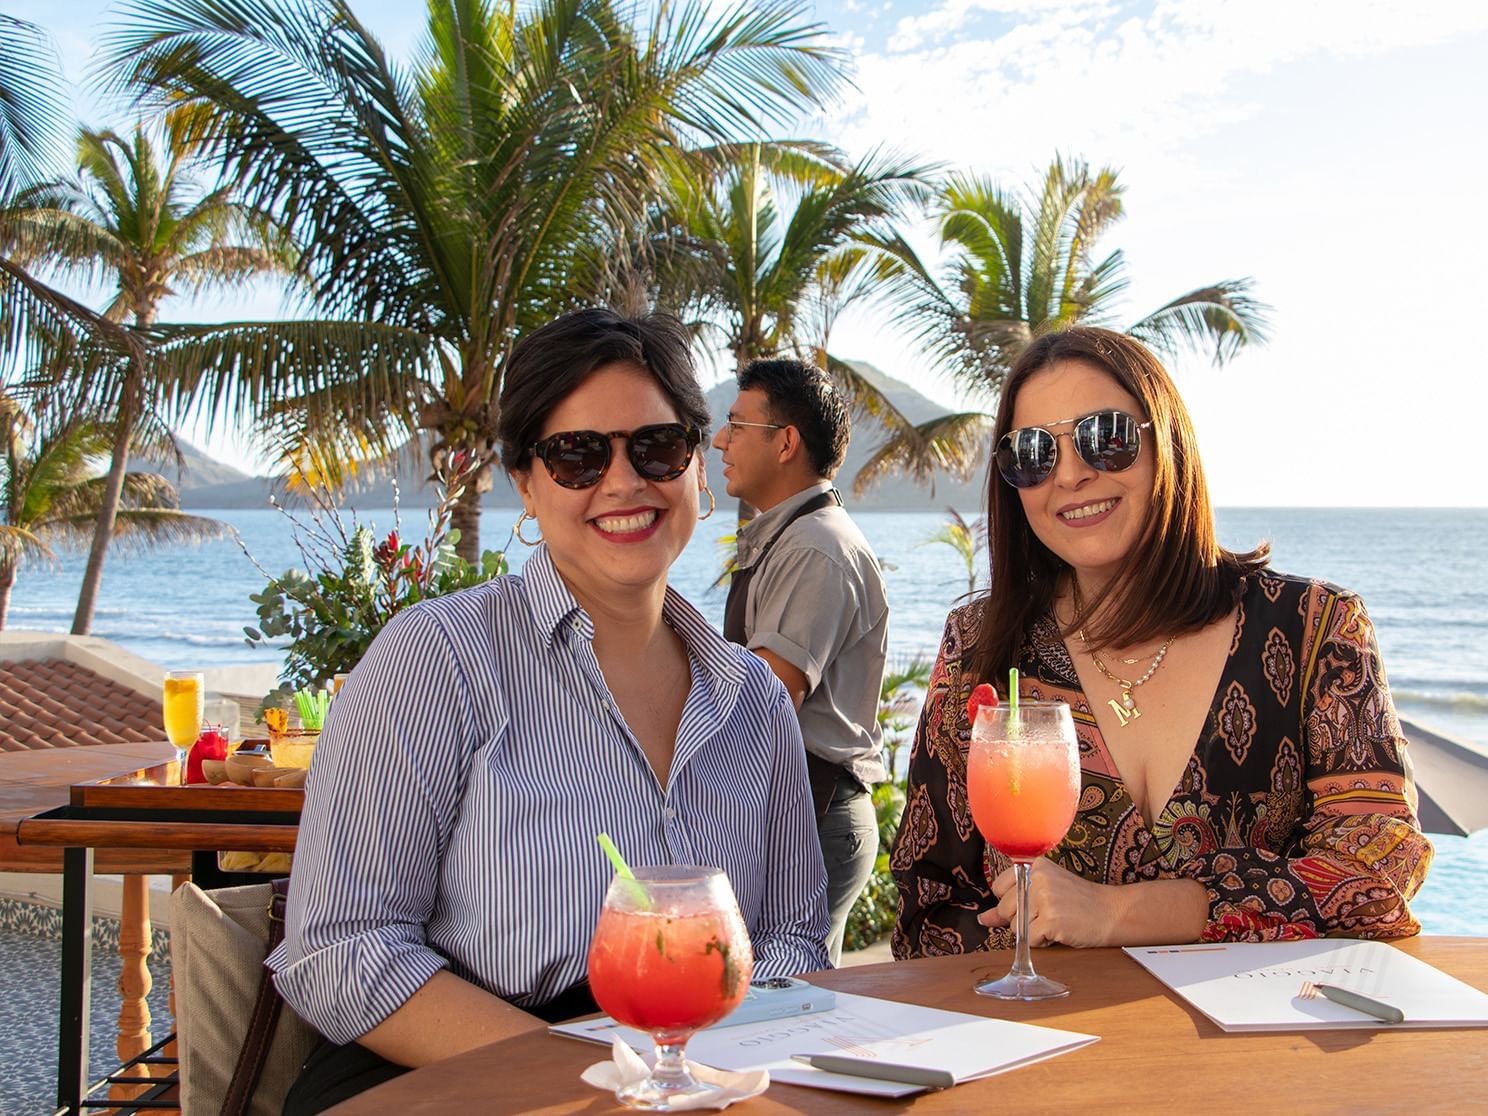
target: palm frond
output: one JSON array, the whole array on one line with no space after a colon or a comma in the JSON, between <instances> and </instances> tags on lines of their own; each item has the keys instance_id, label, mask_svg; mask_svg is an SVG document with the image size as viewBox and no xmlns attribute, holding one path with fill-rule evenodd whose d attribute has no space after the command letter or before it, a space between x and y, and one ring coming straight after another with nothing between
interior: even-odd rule
<instances>
[{"instance_id":1,"label":"palm frond","mask_svg":"<svg viewBox=\"0 0 1488 1116\"><path fill-rule=\"evenodd\" d=\"M0 204L28 186L43 180L59 156L58 141L66 125L63 107L68 104L55 51L43 31L35 25L0 13Z\"/></svg>"},{"instance_id":2,"label":"palm frond","mask_svg":"<svg viewBox=\"0 0 1488 1116\"><path fill-rule=\"evenodd\" d=\"M1177 298L1130 326L1126 332L1154 349L1171 354L1190 348L1208 353L1215 364L1221 366L1249 345L1264 343L1268 335L1270 306L1252 296L1252 279L1223 281L1197 289Z\"/></svg>"},{"instance_id":3,"label":"palm frond","mask_svg":"<svg viewBox=\"0 0 1488 1116\"><path fill-rule=\"evenodd\" d=\"M908 475L917 483L928 485L933 497L935 472L943 471L962 481L969 480L983 458L994 419L984 412L962 412L939 416L890 438L872 454L852 482L854 494L860 496L887 474L896 473Z\"/></svg>"}]
</instances>

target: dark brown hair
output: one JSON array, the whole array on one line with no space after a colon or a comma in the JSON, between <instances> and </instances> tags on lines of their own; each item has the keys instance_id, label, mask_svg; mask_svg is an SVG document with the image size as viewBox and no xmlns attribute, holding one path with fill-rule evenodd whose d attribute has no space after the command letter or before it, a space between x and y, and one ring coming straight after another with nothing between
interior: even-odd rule
<instances>
[{"instance_id":1,"label":"dark brown hair","mask_svg":"<svg viewBox=\"0 0 1488 1116\"><path fill-rule=\"evenodd\" d=\"M1107 374L1140 402L1152 428L1143 432L1142 452L1154 454L1154 481L1148 516L1139 539L1098 598L1087 602L1068 630L1083 625L1093 648L1130 645L1196 630L1224 616L1238 601L1242 578L1266 566L1270 549L1264 544L1250 553L1232 553L1218 543L1208 491L1189 415L1169 374L1151 352L1128 335L1091 327L1076 327L1038 337L1017 359L1005 382L992 435L994 448L1010 430L1018 393L1031 376L1061 361L1080 361ZM994 460L989 465L987 487L987 538L992 574L971 659L972 677L994 681L1000 690L1032 623L1050 607L1068 566L1039 540L1029 525L1016 490L1003 479ZM1098 626L1085 622L1110 601Z\"/></svg>"},{"instance_id":2,"label":"dark brown hair","mask_svg":"<svg viewBox=\"0 0 1488 1116\"><path fill-rule=\"evenodd\" d=\"M498 424L502 464L508 472L526 467L531 445L539 438L547 415L599 368L615 363L632 365L652 375L685 424L697 427L706 443L710 414L694 369L690 337L678 318L658 312L642 318L629 318L599 307L567 313L534 331L515 346L504 372Z\"/></svg>"},{"instance_id":3,"label":"dark brown hair","mask_svg":"<svg viewBox=\"0 0 1488 1116\"><path fill-rule=\"evenodd\" d=\"M850 419L841 395L835 388L830 377L822 370L797 359L753 359L736 374L738 390L758 389L767 397L770 421L795 427L799 433L815 473L822 478L832 479L844 461L850 438Z\"/></svg>"}]
</instances>

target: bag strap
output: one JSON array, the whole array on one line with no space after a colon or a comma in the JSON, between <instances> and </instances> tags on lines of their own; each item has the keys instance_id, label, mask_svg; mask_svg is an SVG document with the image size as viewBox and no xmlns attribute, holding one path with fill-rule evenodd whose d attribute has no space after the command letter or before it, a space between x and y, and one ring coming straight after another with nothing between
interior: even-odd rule
<instances>
[{"instance_id":1,"label":"bag strap","mask_svg":"<svg viewBox=\"0 0 1488 1116\"><path fill-rule=\"evenodd\" d=\"M273 983L271 970L264 966L245 1037L221 1110L221 1116L245 1116L263 1070L282 1007L282 1000ZM272 952L284 939L284 916L290 880L285 878L271 881L268 930L268 953Z\"/></svg>"}]
</instances>

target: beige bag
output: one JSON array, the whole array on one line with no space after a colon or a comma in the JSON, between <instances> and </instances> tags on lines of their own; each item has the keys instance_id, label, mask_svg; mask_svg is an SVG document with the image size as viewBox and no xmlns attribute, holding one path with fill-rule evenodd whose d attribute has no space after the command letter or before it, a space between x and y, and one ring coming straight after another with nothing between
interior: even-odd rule
<instances>
[{"instance_id":1,"label":"beige bag","mask_svg":"<svg viewBox=\"0 0 1488 1116\"><path fill-rule=\"evenodd\" d=\"M175 987L181 1109L183 1116L205 1116L219 1112L232 1080L260 984L269 936L270 884L260 884L205 892L188 882L175 891L171 900L171 950ZM249 1111L252 1116L280 1116L286 1094L319 1036L284 1004Z\"/></svg>"}]
</instances>

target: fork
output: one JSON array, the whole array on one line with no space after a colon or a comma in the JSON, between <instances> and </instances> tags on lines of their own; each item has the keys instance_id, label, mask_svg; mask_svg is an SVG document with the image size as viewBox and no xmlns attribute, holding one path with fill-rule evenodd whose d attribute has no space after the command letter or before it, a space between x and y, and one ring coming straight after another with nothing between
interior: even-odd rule
<instances>
[{"instance_id":1,"label":"fork","mask_svg":"<svg viewBox=\"0 0 1488 1116\"><path fill-rule=\"evenodd\" d=\"M1329 1000L1380 1020L1388 1024L1397 1024L1404 1021L1404 1015L1398 1008L1353 991L1335 986L1305 980L1296 997L1300 999L1315 999L1321 996Z\"/></svg>"}]
</instances>

